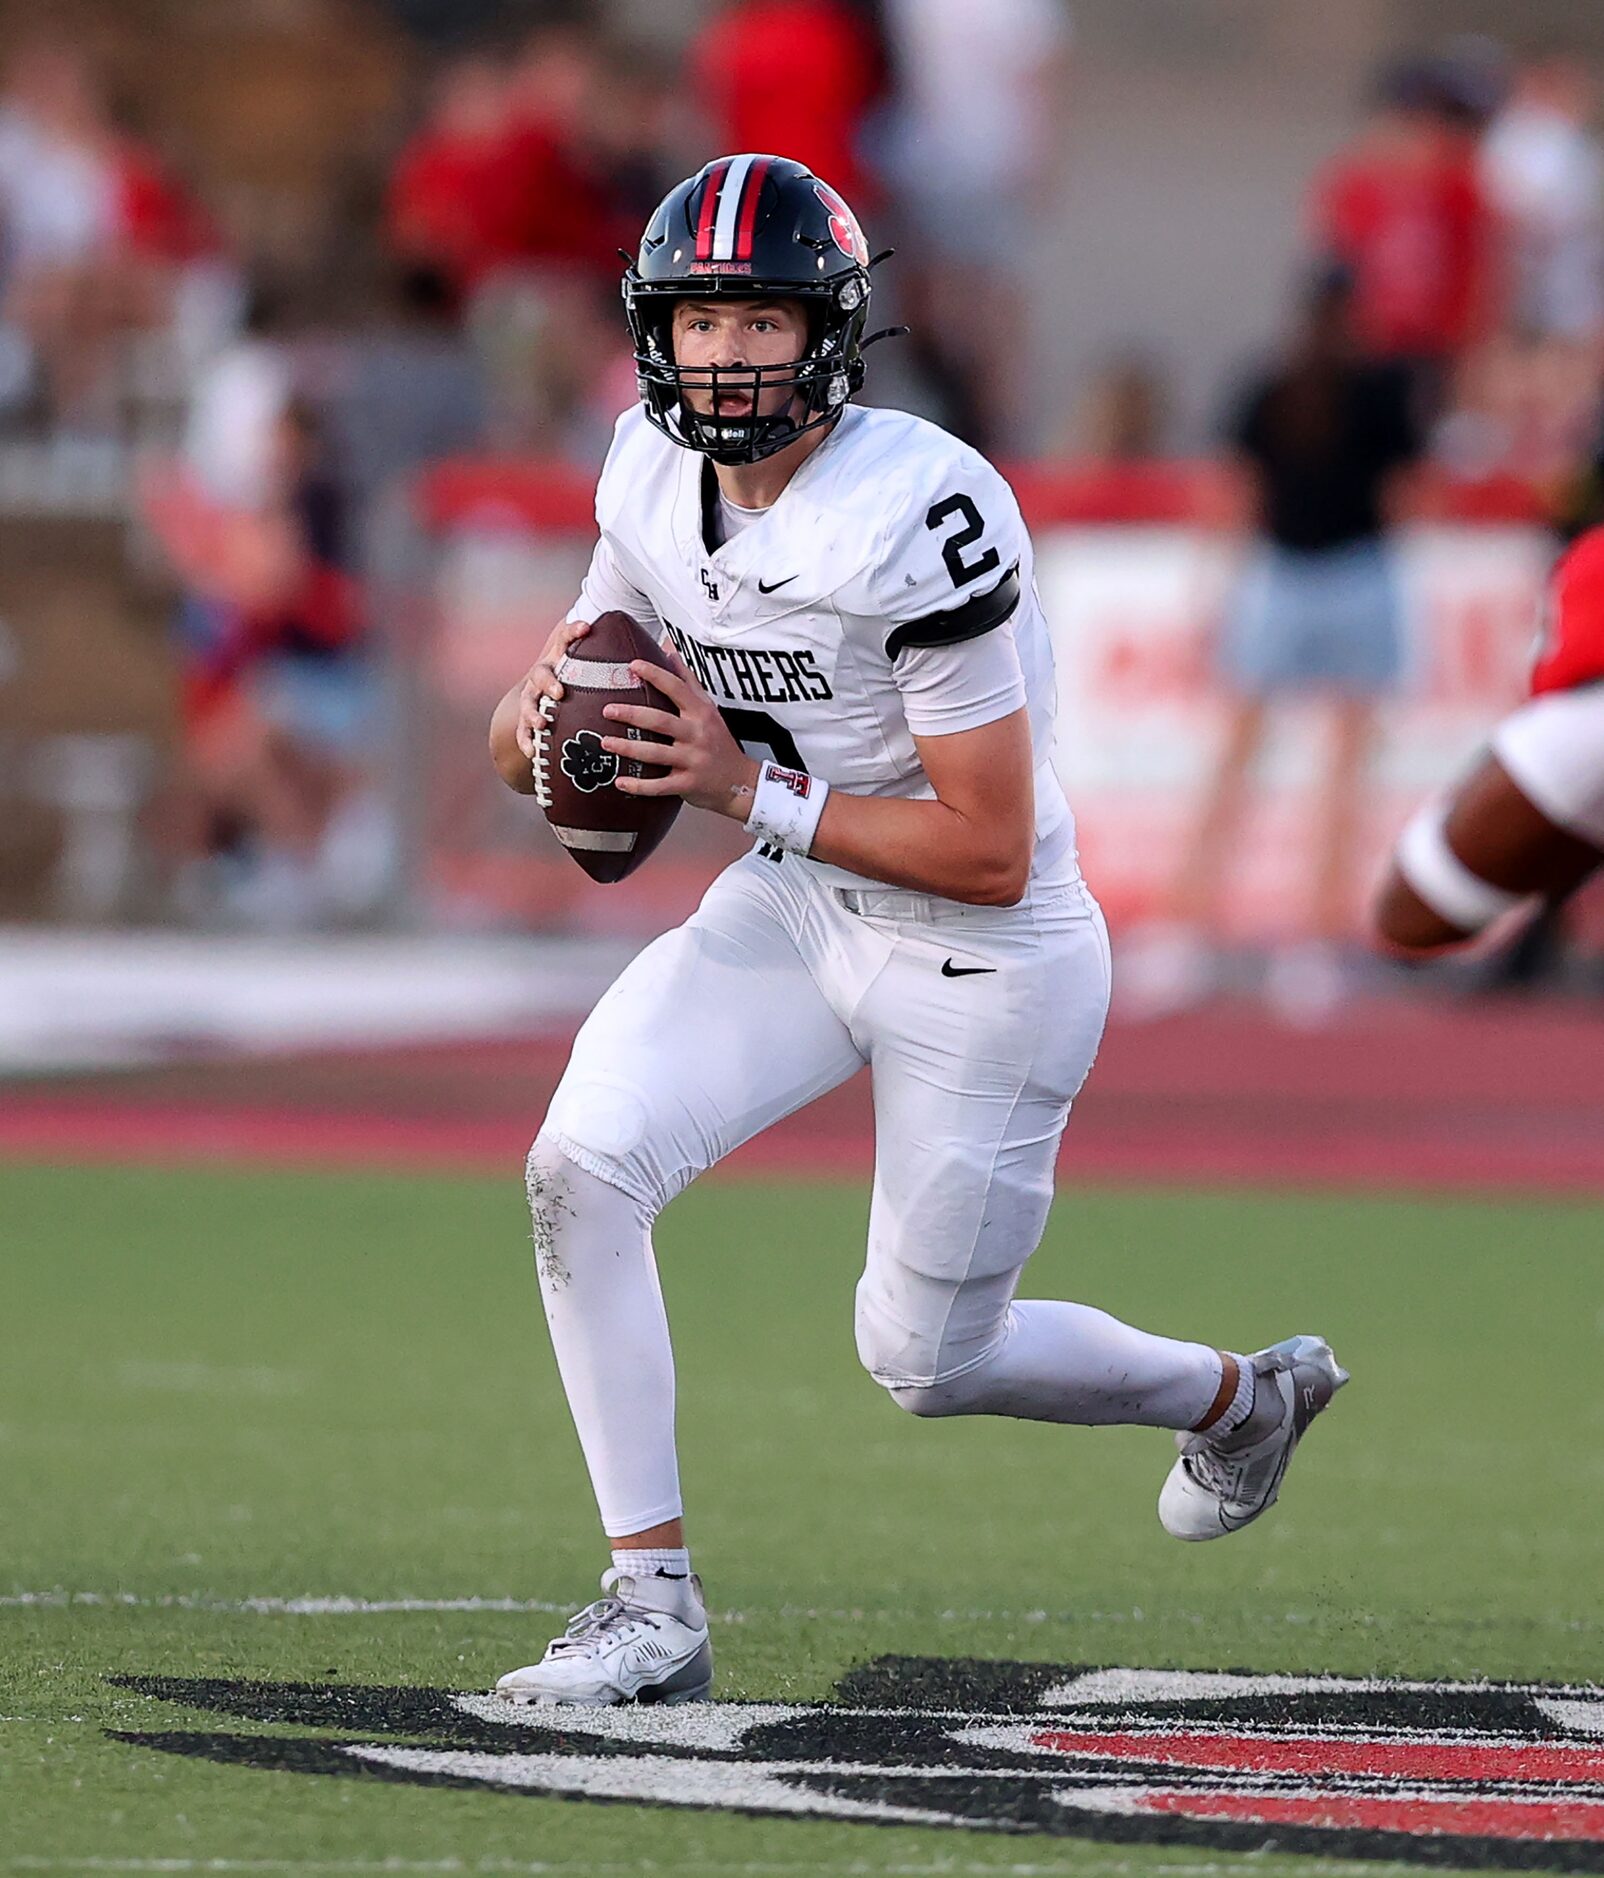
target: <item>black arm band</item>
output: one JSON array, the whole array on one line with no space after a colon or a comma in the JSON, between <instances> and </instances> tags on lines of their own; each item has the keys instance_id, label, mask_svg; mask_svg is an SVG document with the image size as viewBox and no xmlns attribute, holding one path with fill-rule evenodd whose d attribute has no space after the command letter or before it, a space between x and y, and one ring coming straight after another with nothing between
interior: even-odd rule
<instances>
[{"instance_id":1,"label":"black arm band","mask_svg":"<svg viewBox=\"0 0 1604 1878\"><path fill-rule=\"evenodd\" d=\"M1005 623L1017 608L1021 596L1017 562L994 587L953 608L928 614L919 619L894 626L886 640L887 658L894 660L904 649L947 646L977 637Z\"/></svg>"}]
</instances>

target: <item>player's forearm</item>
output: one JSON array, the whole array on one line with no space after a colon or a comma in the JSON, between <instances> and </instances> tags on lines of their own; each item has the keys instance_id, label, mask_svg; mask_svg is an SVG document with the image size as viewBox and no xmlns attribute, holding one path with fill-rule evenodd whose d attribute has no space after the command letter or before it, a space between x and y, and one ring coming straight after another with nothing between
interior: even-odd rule
<instances>
[{"instance_id":1,"label":"player's forearm","mask_svg":"<svg viewBox=\"0 0 1604 1878\"><path fill-rule=\"evenodd\" d=\"M1023 897L1029 877L1034 833L1028 827L1000 832L939 801L856 796L839 790L831 792L810 851L811 857L889 885L976 905L1013 905Z\"/></svg>"},{"instance_id":2,"label":"player's forearm","mask_svg":"<svg viewBox=\"0 0 1604 1878\"><path fill-rule=\"evenodd\" d=\"M493 763L502 781L512 790L523 795L534 795L535 788L531 764L519 747L517 733L522 686L522 682L509 690L496 706L489 729L489 749Z\"/></svg>"}]
</instances>

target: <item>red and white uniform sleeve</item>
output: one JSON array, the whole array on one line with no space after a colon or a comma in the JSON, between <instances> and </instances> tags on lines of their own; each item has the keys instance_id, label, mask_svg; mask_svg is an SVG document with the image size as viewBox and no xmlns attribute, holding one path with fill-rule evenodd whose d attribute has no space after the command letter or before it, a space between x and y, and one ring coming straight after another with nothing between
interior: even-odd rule
<instances>
[{"instance_id":1,"label":"red and white uniform sleeve","mask_svg":"<svg viewBox=\"0 0 1604 1878\"><path fill-rule=\"evenodd\" d=\"M1531 694L1536 697L1604 681L1604 528L1597 528L1579 537L1555 568L1549 583L1531 681Z\"/></svg>"},{"instance_id":2,"label":"red and white uniform sleeve","mask_svg":"<svg viewBox=\"0 0 1604 1878\"><path fill-rule=\"evenodd\" d=\"M1545 604L1545 620L1533 671L1531 700L1504 720L1491 740L1495 756L1525 797L1551 821L1604 849L1604 531L1601 527L1580 538L1554 570Z\"/></svg>"},{"instance_id":3,"label":"red and white uniform sleeve","mask_svg":"<svg viewBox=\"0 0 1604 1878\"><path fill-rule=\"evenodd\" d=\"M1604 850L1604 682L1576 689L1547 693L1528 702L1501 723L1492 738L1493 754L1520 791L1548 820Z\"/></svg>"}]
</instances>

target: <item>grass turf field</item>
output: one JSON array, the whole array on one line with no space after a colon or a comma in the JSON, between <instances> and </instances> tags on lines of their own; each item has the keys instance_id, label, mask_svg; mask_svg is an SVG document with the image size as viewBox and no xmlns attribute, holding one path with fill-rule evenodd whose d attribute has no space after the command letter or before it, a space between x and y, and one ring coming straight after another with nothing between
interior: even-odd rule
<instances>
[{"instance_id":1,"label":"grass turf field","mask_svg":"<svg viewBox=\"0 0 1604 1878\"><path fill-rule=\"evenodd\" d=\"M1230 1871L1234 1852L589 1802L222 1764L110 1737L212 1728L268 1738L321 1732L304 1716L228 1718L107 1680L123 1676L479 1689L544 1646L553 1619L537 1610L369 1610L369 1600L583 1600L605 1560L537 1308L518 1181L0 1166L4 1291L0 1309L0 1871L489 1869L661 1873ZM1301 1328L1327 1332L1355 1379L1301 1453L1282 1506L1241 1538L1188 1549L1161 1534L1152 1505L1170 1454L1162 1434L906 1418L855 1368L849 1318L867 1200L856 1187L725 1182L696 1189L664 1216L659 1247L682 1373L681 1434L693 1547L716 1611L721 1698L796 1703L821 1699L852 1669L884 1655L1413 1677L1603 1680L1599 1208L1580 1204L1063 1191L1027 1290L1092 1300L1150 1327L1251 1347ZM313 1615L277 1606L298 1598L357 1602ZM1308 1871L1315 1860L1252 1855L1245 1863Z\"/></svg>"}]
</instances>

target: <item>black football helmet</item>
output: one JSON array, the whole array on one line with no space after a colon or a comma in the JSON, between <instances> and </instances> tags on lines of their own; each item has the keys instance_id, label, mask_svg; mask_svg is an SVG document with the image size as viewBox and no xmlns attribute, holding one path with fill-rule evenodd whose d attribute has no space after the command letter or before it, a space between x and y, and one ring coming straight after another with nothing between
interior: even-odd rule
<instances>
[{"instance_id":1,"label":"black football helmet","mask_svg":"<svg viewBox=\"0 0 1604 1878\"><path fill-rule=\"evenodd\" d=\"M796 161L772 155L744 154L716 159L670 192L648 221L637 259L626 268L622 290L635 352L639 391L650 421L673 441L724 464L751 463L774 454L807 432L832 422L864 380L863 335L870 299L870 258L862 232L848 204L829 186ZM809 332L801 360L781 365L679 368L672 345L673 304L686 297L799 300L806 310ZM719 416L694 412L683 395L687 383L704 392L737 391L751 398L751 416ZM761 415L761 394L783 386L794 393L777 415Z\"/></svg>"}]
</instances>

